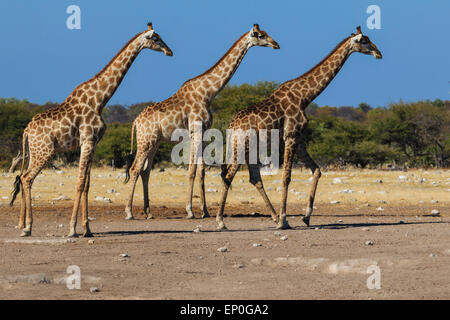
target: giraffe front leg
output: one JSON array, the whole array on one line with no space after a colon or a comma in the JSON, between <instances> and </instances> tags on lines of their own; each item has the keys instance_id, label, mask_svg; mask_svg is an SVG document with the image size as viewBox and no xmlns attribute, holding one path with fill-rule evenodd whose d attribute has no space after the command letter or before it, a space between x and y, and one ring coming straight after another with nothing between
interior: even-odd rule
<instances>
[{"instance_id":1,"label":"giraffe front leg","mask_svg":"<svg viewBox=\"0 0 450 320\"><path fill-rule=\"evenodd\" d=\"M192 210L192 206L193 192L196 173L197 167L196 159L195 155L196 151L196 145L193 134L191 134L190 158L189 167L189 175L188 173L189 180L187 198L186 210L187 214L187 219L195 219L195 217Z\"/></svg>"},{"instance_id":2,"label":"giraffe front leg","mask_svg":"<svg viewBox=\"0 0 450 320\"><path fill-rule=\"evenodd\" d=\"M195 219L195 217L192 210L192 205L193 191L195 178L197 166L198 165L194 163L190 163L189 166L189 176L188 197L186 206L187 218L188 219Z\"/></svg>"},{"instance_id":3,"label":"giraffe front leg","mask_svg":"<svg viewBox=\"0 0 450 320\"><path fill-rule=\"evenodd\" d=\"M293 162L294 151L295 145L295 140L292 138L287 138L285 141L284 159L283 166L283 172L282 181L283 185L282 196L281 208L277 228L280 229L289 229L291 228L287 221L286 216L286 212L288 189L291 178L291 173Z\"/></svg>"},{"instance_id":4,"label":"giraffe front leg","mask_svg":"<svg viewBox=\"0 0 450 320\"><path fill-rule=\"evenodd\" d=\"M90 176L92 161L91 161L89 165L89 168L87 172L87 177L85 185L83 190L82 197L82 201L81 205L82 211L82 215L84 231L83 237L93 237L93 233L92 235L89 225L88 210L88 196L90 185Z\"/></svg>"},{"instance_id":5,"label":"giraffe front leg","mask_svg":"<svg viewBox=\"0 0 450 320\"><path fill-rule=\"evenodd\" d=\"M200 166L200 178L199 182L200 188L200 204L202 208L202 213L203 211L201 218L205 218L210 217L210 215L207 208L205 192L205 163L203 157Z\"/></svg>"},{"instance_id":6,"label":"giraffe front leg","mask_svg":"<svg viewBox=\"0 0 450 320\"><path fill-rule=\"evenodd\" d=\"M297 148L297 154L300 159L311 171L313 175L313 180L311 186L305 215L302 219L304 223L308 226L310 225L310 218L313 211L314 205L315 196L317 188L319 178L321 177L321 172L319 166L315 162L310 156L306 149L305 143L300 143Z\"/></svg>"},{"instance_id":7,"label":"giraffe front leg","mask_svg":"<svg viewBox=\"0 0 450 320\"><path fill-rule=\"evenodd\" d=\"M81 151L79 163L79 173L78 180L76 188L76 195L74 201L73 209L69 227L69 232L68 237L77 237L76 228L78 212L80 205L80 200L86 184L90 162L91 157L94 149L94 143L91 141L87 142L84 142L81 147Z\"/></svg>"}]
</instances>

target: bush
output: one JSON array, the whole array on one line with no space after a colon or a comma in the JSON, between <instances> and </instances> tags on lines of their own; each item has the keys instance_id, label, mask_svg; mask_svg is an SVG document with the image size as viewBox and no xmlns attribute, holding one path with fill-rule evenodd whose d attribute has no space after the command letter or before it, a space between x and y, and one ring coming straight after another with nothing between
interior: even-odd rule
<instances>
[{"instance_id":1,"label":"bush","mask_svg":"<svg viewBox=\"0 0 450 320\"><path fill-rule=\"evenodd\" d=\"M357 107L320 107L313 103L306 109L310 122L304 134L308 149L312 157L321 165L338 164L349 164L360 167L371 165L376 166L387 162L406 163L410 166L428 166L443 167L449 165L450 155L450 101L422 101L406 104L400 101L385 108L374 108L363 102ZM104 136L97 146L94 158L94 165L111 165L114 160L115 167L125 166L126 158L130 151L131 123L135 118L151 102L145 102L132 105L128 108L120 105L107 106L102 114L108 125ZM43 105L32 104L26 100L0 98L0 167L9 168L11 159L21 150L22 132L33 115L56 105L50 102ZM237 86L226 86L213 101L210 108L213 116L213 127L222 131L224 135L232 118L238 111L262 101L277 88L278 82L259 82L254 85L244 84ZM169 162L173 143L161 142L153 163ZM63 153L57 156L63 164L75 164L79 157L79 150Z\"/></svg>"}]
</instances>

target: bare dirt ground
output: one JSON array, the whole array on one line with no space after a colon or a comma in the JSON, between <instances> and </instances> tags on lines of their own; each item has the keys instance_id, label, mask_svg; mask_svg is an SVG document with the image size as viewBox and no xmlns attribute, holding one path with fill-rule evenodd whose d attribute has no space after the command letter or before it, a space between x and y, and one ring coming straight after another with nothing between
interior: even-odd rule
<instances>
[{"instance_id":1,"label":"bare dirt ground","mask_svg":"<svg viewBox=\"0 0 450 320\"><path fill-rule=\"evenodd\" d=\"M225 222L229 231L217 232L214 218L186 220L184 211L186 187L185 170L169 170L152 173L150 190L154 220L144 220L142 213L142 193L139 185L134 221L124 221L124 203L129 186L121 183L121 172L104 169L93 169L90 201L91 228L94 234L93 243L84 238L66 239L72 200L52 200L62 195L73 198L76 170L62 172L45 171L37 178L33 189L34 203L34 225L32 238L20 238L16 227L20 200L11 209L8 205L14 175L0 175L0 299L408 299L450 299L450 218L449 213L450 173L445 170L401 172L368 171L326 172L319 183L316 206L311 220L312 226L307 228L301 221L310 177L307 171L294 170L288 201L288 219L293 229L277 231L254 187L249 185L246 171L238 172L226 211ZM215 215L221 187L219 173L213 170L207 173L208 205L211 215ZM268 194L278 210L280 174L263 177ZM67 269L68 265L78 265L81 271L81 290L69 290L66 286ZM381 289L367 288L368 266L379 266ZM195 214L199 216L198 199L195 199ZM109 201L96 201L94 197L108 197ZM439 216L431 216L432 210L439 210ZM227 247L227 252L218 252L220 247ZM99 288L98 292L90 293L92 287ZM198 226L201 232L192 232Z\"/></svg>"}]
</instances>

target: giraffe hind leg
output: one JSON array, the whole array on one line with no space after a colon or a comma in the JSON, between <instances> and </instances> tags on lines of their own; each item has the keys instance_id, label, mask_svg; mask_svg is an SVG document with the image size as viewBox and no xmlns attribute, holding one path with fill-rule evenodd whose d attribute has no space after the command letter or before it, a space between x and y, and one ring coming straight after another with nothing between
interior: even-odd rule
<instances>
[{"instance_id":1,"label":"giraffe hind leg","mask_svg":"<svg viewBox=\"0 0 450 320\"><path fill-rule=\"evenodd\" d=\"M147 167L141 173L142 183L143 187L144 205L144 214L147 220L148 219L153 219L153 215L151 213L149 199L149 179L152 167L153 160L157 149L157 145L156 144L149 152L149 154L147 158Z\"/></svg>"},{"instance_id":2,"label":"giraffe hind leg","mask_svg":"<svg viewBox=\"0 0 450 320\"><path fill-rule=\"evenodd\" d=\"M143 190L144 204L143 212L146 219L152 219L153 217L150 210L149 197L148 186L151 167L150 159L148 159L146 163L148 163L146 167L140 174L142 181Z\"/></svg>"},{"instance_id":3,"label":"giraffe hind leg","mask_svg":"<svg viewBox=\"0 0 450 320\"><path fill-rule=\"evenodd\" d=\"M260 169L259 165L255 164L249 164L248 167L250 179L250 183L253 184L261 195L266 205L269 209L271 213L272 218L275 223L278 223L278 216L265 191L260 173Z\"/></svg>"},{"instance_id":4,"label":"giraffe hind leg","mask_svg":"<svg viewBox=\"0 0 450 320\"><path fill-rule=\"evenodd\" d=\"M306 149L305 145L302 143L298 145L297 151L297 155L300 159L311 171L313 175L313 179L309 193L308 202L305 215L302 219L304 223L308 226L310 225L310 218L313 211L314 205L315 196L317 188L319 178L321 177L321 172L319 166L315 162L310 156Z\"/></svg>"},{"instance_id":5,"label":"giraffe hind leg","mask_svg":"<svg viewBox=\"0 0 450 320\"><path fill-rule=\"evenodd\" d=\"M139 149L130 171L131 190L125 210L126 216L125 220L133 220L134 218L133 214L132 213L132 209L134 197L134 193L137 181L141 170L145 162L145 157Z\"/></svg>"},{"instance_id":6,"label":"giraffe hind leg","mask_svg":"<svg viewBox=\"0 0 450 320\"><path fill-rule=\"evenodd\" d=\"M201 218L205 218L210 217L210 215L207 208L205 192L205 163L203 158L202 161L200 165L200 175L199 179L200 191L200 204L202 208L202 213L203 211Z\"/></svg>"},{"instance_id":7,"label":"giraffe hind leg","mask_svg":"<svg viewBox=\"0 0 450 320\"><path fill-rule=\"evenodd\" d=\"M223 185L221 199L219 207L216 216L216 221L218 225L217 229L220 231L227 229L224 223L223 218L223 214L224 210L229 189L234 178L240 166L239 164L230 164L223 168L222 175Z\"/></svg>"},{"instance_id":8,"label":"giraffe hind leg","mask_svg":"<svg viewBox=\"0 0 450 320\"><path fill-rule=\"evenodd\" d=\"M21 176L22 186L22 193L21 214L20 218L19 225L23 226L21 237L31 236L33 219L32 212L31 189L35 178L39 173L48 161L53 155L53 151L40 158L36 158L30 151L30 162L29 167L25 173Z\"/></svg>"},{"instance_id":9,"label":"giraffe hind leg","mask_svg":"<svg viewBox=\"0 0 450 320\"><path fill-rule=\"evenodd\" d=\"M157 144L157 140L155 140L151 143L149 148L138 148L135 159L132 165L130 170L130 174L131 188L127 203L125 210L126 216L125 220L130 220L134 219L132 212L133 203L135 188L139 177L144 167L145 162L149 158L149 154L156 152ZM151 166L150 162L149 164L150 168ZM146 183L143 181L144 185Z\"/></svg>"},{"instance_id":10,"label":"giraffe hind leg","mask_svg":"<svg viewBox=\"0 0 450 320\"><path fill-rule=\"evenodd\" d=\"M25 194L23 188L23 186L21 186L21 207L20 211L18 227L19 229L23 229L25 226L25 219L26 209Z\"/></svg>"}]
</instances>

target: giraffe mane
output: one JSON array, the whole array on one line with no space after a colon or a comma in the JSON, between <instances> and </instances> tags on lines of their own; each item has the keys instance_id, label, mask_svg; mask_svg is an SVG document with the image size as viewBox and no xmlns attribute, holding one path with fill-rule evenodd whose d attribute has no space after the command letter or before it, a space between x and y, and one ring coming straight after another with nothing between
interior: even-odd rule
<instances>
[{"instance_id":1,"label":"giraffe mane","mask_svg":"<svg viewBox=\"0 0 450 320\"><path fill-rule=\"evenodd\" d=\"M235 42L223 56L211 67L207 70L201 74L188 80L183 84L185 84L191 81L201 77L207 74L213 70L216 66L222 62L233 49L237 46L238 42L240 42L242 38L249 34L246 32L236 41Z\"/></svg>"},{"instance_id":2,"label":"giraffe mane","mask_svg":"<svg viewBox=\"0 0 450 320\"><path fill-rule=\"evenodd\" d=\"M290 81L296 80L309 74L313 72L319 67L332 55L346 42L351 38L351 35L340 42L329 54L313 67L309 70L300 76Z\"/></svg>"},{"instance_id":3,"label":"giraffe mane","mask_svg":"<svg viewBox=\"0 0 450 320\"><path fill-rule=\"evenodd\" d=\"M115 60L125 49L129 44L135 40L138 36L142 34L143 33L138 33L129 40L122 48L119 52L117 52L115 56L111 59L107 65L102 68L94 77L94 78L96 77L109 67Z\"/></svg>"},{"instance_id":4,"label":"giraffe mane","mask_svg":"<svg viewBox=\"0 0 450 320\"><path fill-rule=\"evenodd\" d=\"M85 81L76 87L72 92L76 91L79 88L85 84L93 79L97 78L104 70L106 70L125 49L128 45L138 37L142 33L138 33L129 40L122 48L119 52L117 52L115 56L111 59L110 60L107 65L105 65L96 75L89 79L90 80Z\"/></svg>"}]
</instances>

